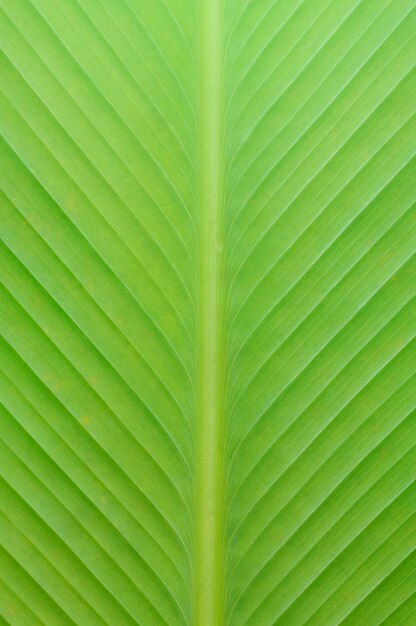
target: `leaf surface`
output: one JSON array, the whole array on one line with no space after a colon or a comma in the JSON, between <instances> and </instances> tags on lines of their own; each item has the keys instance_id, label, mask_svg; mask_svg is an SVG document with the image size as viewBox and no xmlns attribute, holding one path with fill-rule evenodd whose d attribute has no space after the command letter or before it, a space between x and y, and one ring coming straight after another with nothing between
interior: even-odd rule
<instances>
[{"instance_id":1,"label":"leaf surface","mask_svg":"<svg viewBox=\"0 0 416 626\"><path fill-rule=\"evenodd\" d=\"M415 532L415 173L415 5L413 0L67 0L0 0L1 255L0 612L2 623L12 626L159 626L257 626L410 625L416 623Z\"/></svg>"}]
</instances>

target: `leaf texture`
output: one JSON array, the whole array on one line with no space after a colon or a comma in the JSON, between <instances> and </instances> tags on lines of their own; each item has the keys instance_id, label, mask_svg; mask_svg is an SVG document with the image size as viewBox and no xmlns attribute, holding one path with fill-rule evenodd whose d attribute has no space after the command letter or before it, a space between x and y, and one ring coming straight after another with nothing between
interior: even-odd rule
<instances>
[{"instance_id":1,"label":"leaf texture","mask_svg":"<svg viewBox=\"0 0 416 626\"><path fill-rule=\"evenodd\" d=\"M12 0L0 0L1 61L0 124L1 283L0 622L12 626L177 626L334 626L409 626L416 624L415 361L415 0Z\"/></svg>"}]
</instances>

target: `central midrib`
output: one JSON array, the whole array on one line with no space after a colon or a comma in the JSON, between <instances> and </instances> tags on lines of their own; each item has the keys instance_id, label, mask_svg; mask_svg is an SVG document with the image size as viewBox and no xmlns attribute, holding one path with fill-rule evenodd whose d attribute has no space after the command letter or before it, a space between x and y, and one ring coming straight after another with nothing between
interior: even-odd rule
<instances>
[{"instance_id":1,"label":"central midrib","mask_svg":"<svg viewBox=\"0 0 416 626\"><path fill-rule=\"evenodd\" d=\"M223 625L224 589L224 445L222 408L223 404L223 377L222 261L222 228L221 99L221 62L222 0L201 0L200 97L200 159L199 163L200 199L199 316L199 391L197 421L196 537L195 556L195 611L194 618L195 626L219 626Z\"/></svg>"}]
</instances>

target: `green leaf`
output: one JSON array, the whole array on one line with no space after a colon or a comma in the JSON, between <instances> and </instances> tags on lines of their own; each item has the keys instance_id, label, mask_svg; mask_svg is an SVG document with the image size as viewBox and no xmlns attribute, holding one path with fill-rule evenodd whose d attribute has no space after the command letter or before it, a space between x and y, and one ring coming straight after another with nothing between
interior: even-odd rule
<instances>
[{"instance_id":1,"label":"green leaf","mask_svg":"<svg viewBox=\"0 0 416 626\"><path fill-rule=\"evenodd\" d=\"M9 626L177 626L335 626L410 626L416 623L415 494L415 161L415 3L409 0L0 0L1 66L0 121L1 288L0 551L0 620Z\"/></svg>"}]
</instances>

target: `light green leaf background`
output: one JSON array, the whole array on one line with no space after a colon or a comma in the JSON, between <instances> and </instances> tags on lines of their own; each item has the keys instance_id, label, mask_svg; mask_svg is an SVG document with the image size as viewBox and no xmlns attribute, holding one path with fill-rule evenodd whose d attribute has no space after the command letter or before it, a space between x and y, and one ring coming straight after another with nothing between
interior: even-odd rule
<instances>
[{"instance_id":1,"label":"light green leaf background","mask_svg":"<svg viewBox=\"0 0 416 626\"><path fill-rule=\"evenodd\" d=\"M415 357L415 216L416 6L414 0L0 0L0 107L1 307L2 325L0 449L0 620L6 626L272 626L416 626Z\"/></svg>"}]
</instances>

